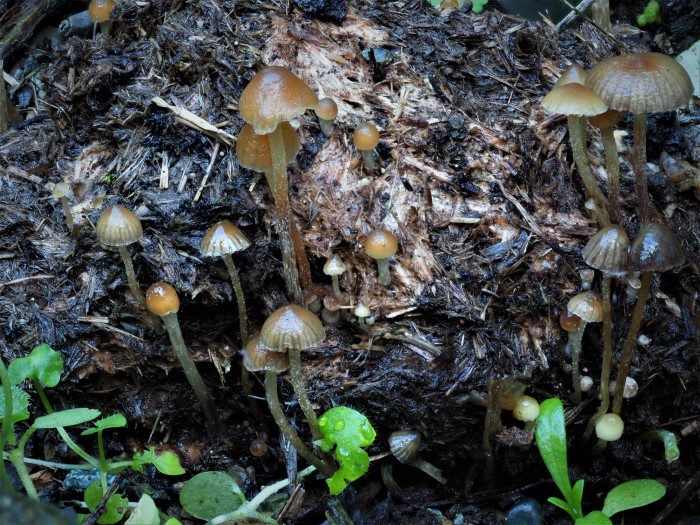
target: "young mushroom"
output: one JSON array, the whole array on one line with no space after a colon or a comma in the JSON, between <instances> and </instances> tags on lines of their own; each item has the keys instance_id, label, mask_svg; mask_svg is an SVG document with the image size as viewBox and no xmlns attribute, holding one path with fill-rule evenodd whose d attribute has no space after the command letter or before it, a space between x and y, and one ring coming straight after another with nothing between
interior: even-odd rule
<instances>
[{"instance_id":1,"label":"young mushroom","mask_svg":"<svg viewBox=\"0 0 700 525\"><path fill-rule=\"evenodd\" d=\"M318 118L320 128L326 137L330 137L333 133L334 121L338 113L338 108L336 103L331 98L328 97L320 99L316 108L315 112Z\"/></svg>"},{"instance_id":2,"label":"young mushroom","mask_svg":"<svg viewBox=\"0 0 700 525\"><path fill-rule=\"evenodd\" d=\"M341 304L339 298L334 294L330 294L323 298L323 308L321 314L322 319L329 327L334 327L339 323L341 315L340 308Z\"/></svg>"},{"instance_id":3,"label":"young mushroom","mask_svg":"<svg viewBox=\"0 0 700 525\"><path fill-rule=\"evenodd\" d=\"M624 431L624 423L618 414L608 413L599 418L595 425L595 430L598 441L592 452L593 455L597 455L606 447L608 442L616 441L620 439Z\"/></svg>"},{"instance_id":4,"label":"young mushroom","mask_svg":"<svg viewBox=\"0 0 700 525\"><path fill-rule=\"evenodd\" d=\"M362 331L368 331L369 329L368 323L365 321L371 316L371 311L369 307L364 303L360 302L354 309L354 314L358 319L358 325Z\"/></svg>"},{"instance_id":5,"label":"young mushroom","mask_svg":"<svg viewBox=\"0 0 700 525\"><path fill-rule=\"evenodd\" d=\"M385 229L380 228L370 232L365 241L365 247L366 253L377 261L379 282L385 286L389 286L391 282L391 278L389 270L389 259L396 254L398 247L398 239L393 233Z\"/></svg>"},{"instance_id":6,"label":"young mushroom","mask_svg":"<svg viewBox=\"0 0 700 525\"><path fill-rule=\"evenodd\" d=\"M401 431L393 432L389 438L389 446L392 453L400 463L408 465L417 468L433 478L441 484L446 484L447 480L442 475L442 471L430 463L424 460L419 457L419 451L421 440L421 434L416 431L413 430L409 431Z\"/></svg>"},{"instance_id":7,"label":"young mushroom","mask_svg":"<svg viewBox=\"0 0 700 525\"><path fill-rule=\"evenodd\" d=\"M108 36L110 27L110 21L109 21L111 14L115 7L115 0L91 0L88 7L88 14L94 25L93 28L93 39L94 37L95 31L97 24L100 24L101 31L103 35Z\"/></svg>"},{"instance_id":8,"label":"young mushroom","mask_svg":"<svg viewBox=\"0 0 700 525\"><path fill-rule=\"evenodd\" d=\"M146 303L149 311L160 317L165 325L173 348L186 376L200 403L211 428L216 430L219 426L218 416L212 400L191 356L185 345L180 328L177 316L180 304L179 298L176 291L169 283L157 282L150 286L146 295Z\"/></svg>"},{"instance_id":9,"label":"young mushroom","mask_svg":"<svg viewBox=\"0 0 700 525\"><path fill-rule=\"evenodd\" d=\"M525 423L525 429L529 431L533 430L537 418L540 412L540 406L537 400L531 396L521 395L517 401L515 406L512 411L513 417L517 420Z\"/></svg>"},{"instance_id":10,"label":"young mushroom","mask_svg":"<svg viewBox=\"0 0 700 525\"><path fill-rule=\"evenodd\" d=\"M581 344L584 331L587 323L597 322L601 322L603 318L602 304L600 296L597 292L590 291L580 293L571 299L566 306L569 313L580 318L579 327L574 331L569 333L569 338L572 361L572 377L574 389L573 401L578 404L581 400L581 394L579 360L581 351Z\"/></svg>"},{"instance_id":11,"label":"young mushroom","mask_svg":"<svg viewBox=\"0 0 700 525\"><path fill-rule=\"evenodd\" d=\"M54 185L52 192L52 197L59 200L61 204L66 220L66 225L71 235L77 238L78 234L76 225L75 225L71 209L68 200L72 193L70 185L64 182L59 182Z\"/></svg>"},{"instance_id":12,"label":"young mushroom","mask_svg":"<svg viewBox=\"0 0 700 525\"><path fill-rule=\"evenodd\" d=\"M361 154L364 167L368 172L372 172L376 164L376 154L375 149L379 142L379 132L375 125L371 123L363 123L354 130L353 137L353 141L355 146Z\"/></svg>"},{"instance_id":13,"label":"young mushroom","mask_svg":"<svg viewBox=\"0 0 700 525\"><path fill-rule=\"evenodd\" d=\"M323 273L328 276L331 276L333 285L333 290L336 296L340 299L341 295L339 285L339 276L346 272L346 266L342 259L337 254L333 254L327 260L323 267Z\"/></svg>"}]
</instances>

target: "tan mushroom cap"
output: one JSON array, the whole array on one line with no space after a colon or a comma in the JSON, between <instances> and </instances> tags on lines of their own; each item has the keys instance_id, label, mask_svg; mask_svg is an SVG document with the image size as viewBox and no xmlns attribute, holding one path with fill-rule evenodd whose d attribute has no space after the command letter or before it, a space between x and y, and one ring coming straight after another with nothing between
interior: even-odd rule
<instances>
[{"instance_id":1,"label":"tan mushroom cap","mask_svg":"<svg viewBox=\"0 0 700 525\"><path fill-rule=\"evenodd\" d=\"M242 92L239 104L240 117L252 126L258 135L272 133L281 122L287 122L301 115L308 109L314 109L318 103L318 98L311 88L289 70L278 66L272 66L259 71Z\"/></svg>"},{"instance_id":2,"label":"tan mushroom cap","mask_svg":"<svg viewBox=\"0 0 700 525\"><path fill-rule=\"evenodd\" d=\"M630 244L630 240L624 229L619 225L612 224L603 228L591 237L583 250L582 254L585 261L588 265L611 275L624 275L628 270L628 256Z\"/></svg>"},{"instance_id":3,"label":"tan mushroom cap","mask_svg":"<svg viewBox=\"0 0 700 525\"><path fill-rule=\"evenodd\" d=\"M228 220L222 220L213 225L207 232L203 238L200 245L200 251L203 256L220 256L225 254L229 254L246 249L250 246L250 241L241 230Z\"/></svg>"},{"instance_id":4,"label":"tan mushroom cap","mask_svg":"<svg viewBox=\"0 0 700 525\"><path fill-rule=\"evenodd\" d=\"M88 14L91 21L95 23L102 23L108 21L115 6L115 0L93 0L89 3L88 10Z\"/></svg>"},{"instance_id":5,"label":"tan mushroom cap","mask_svg":"<svg viewBox=\"0 0 700 525\"><path fill-rule=\"evenodd\" d=\"M325 330L320 320L316 315L297 305L288 305L278 309L270 315L263 325L260 334L260 340L264 347L274 352L283 352L289 349L305 350L318 344L325 339Z\"/></svg>"},{"instance_id":6,"label":"tan mushroom cap","mask_svg":"<svg viewBox=\"0 0 700 525\"><path fill-rule=\"evenodd\" d=\"M143 233L141 222L135 214L126 208L120 205L112 205L103 212L98 221L96 227L96 234L99 241L103 244L109 246L125 246L136 242L142 237Z\"/></svg>"},{"instance_id":7,"label":"tan mushroom cap","mask_svg":"<svg viewBox=\"0 0 700 525\"><path fill-rule=\"evenodd\" d=\"M151 312L161 317L171 313L176 313L179 309L180 303L178 295L175 289L170 284L163 282L156 282L149 287L146 294L146 306Z\"/></svg>"},{"instance_id":8,"label":"tan mushroom cap","mask_svg":"<svg viewBox=\"0 0 700 525\"><path fill-rule=\"evenodd\" d=\"M65 182L59 182L54 185L52 192L52 196L54 199L58 199L71 196L72 192L71 188L69 184Z\"/></svg>"},{"instance_id":9,"label":"tan mushroom cap","mask_svg":"<svg viewBox=\"0 0 700 525\"><path fill-rule=\"evenodd\" d=\"M639 53L622 55L609 58L597 64L589 73L585 84L599 95L610 108L635 113L649 113L670 111L676 109L689 101L693 91L692 82L686 70L674 58L658 53Z\"/></svg>"},{"instance_id":10,"label":"tan mushroom cap","mask_svg":"<svg viewBox=\"0 0 700 525\"><path fill-rule=\"evenodd\" d=\"M395 255L398 249L398 239L393 233L385 229L376 229L369 233L365 242L365 249L368 255L375 259L387 259Z\"/></svg>"},{"instance_id":11,"label":"tan mushroom cap","mask_svg":"<svg viewBox=\"0 0 700 525\"><path fill-rule=\"evenodd\" d=\"M609 109L607 111L601 114L589 117L588 120L591 125L599 129L604 130L612 128L620 122L627 114L628 112Z\"/></svg>"},{"instance_id":12,"label":"tan mushroom cap","mask_svg":"<svg viewBox=\"0 0 700 525\"><path fill-rule=\"evenodd\" d=\"M587 72L583 68L577 64L572 64L562 73L560 77L554 85L553 88L556 88L568 84L573 83L584 84L585 80L587 76Z\"/></svg>"},{"instance_id":13,"label":"tan mushroom cap","mask_svg":"<svg viewBox=\"0 0 700 525\"><path fill-rule=\"evenodd\" d=\"M248 371L255 372L260 371L271 372L279 374L285 372L289 367L289 357L287 352L274 352L267 349L260 343L260 337L256 336L249 341L241 352L244 366Z\"/></svg>"},{"instance_id":14,"label":"tan mushroom cap","mask_svg":"<svg viewBox=\"0 0 700 525\"><path fill-rule=\"evenodd\" d=\"M272 159L268 135L257 135L250 124L245 124L239 134L236 144L236 152L240 165L245 168L258 172L266 172L272 170ZM279 124L283 139L287 164L292 163L296 157L301 148L301 143L297 133L291 125L287 122L283 122Z\"/></svg>"},{"instance_id":15,"label":"tan mushroom cap","mask_svg":"<svg viewBox=\"0 0 700 525\"><path fill-rule=\"evenodd\" d=\"M363 123L356 128L353 134L353 140L355 147L359 150L371 150L376 147L380 139L377 127L371 123Z\"/></svg>"},{"instance_id":16,"label":"tan mushroom cap","mask_svg":"<svg viewBox=\"0 0 700 525\"><path fill-rule=\"evenodd\" d=\"M337 276L341 275L345 272L347 268L345 264L341 258L338 254L333 254L327 260L323 267L323 274L330 276Z\"/></svg>"},{"instance_id":17,"label":"tan mushroom cap","mask_svg":"<svg viewBox=\"0 0 700 525\"><path fill-rule=\"evenodd\" d=\"M590 323L601 322L603 317L602 302L599 293L592 291L586 291L575 296L567 303L567 308L570 313L579 317L585 322Z\"/></svg>"},{"instance_id":18,"label":"tan mushroom cap","mask_svg":"<svg viewBox=\"0 0 700 525\"><path fill-rule=\"evenodd\" d=\"M315 110L316 115L320 118L327 121L333 120L337 117L338 111L337 105L334 100L328 97L320 99L317 106Z\"/></svg>"},{"instance_id":19,"label":"tan mushroom cap","mask_svg":"<svg viewBox=\"0 0 700 525\"><path fill-rule=\"evenodd\" d=\"M652 222L642 227L633 241L630 248L630 265L633 270L644 272L663 272L682 265L685 261L685 254L681 244L671 230L663 224Z\"/></svg>"},{"instance_id":20,"label":"tan mushroom cap","mask_svg":"<svg viewBox=\"0 0 700 525\"><path fill-rule=\"evenodd\" d=\"M578 83L569 83L554 88L542 99L541 104L544 108L551 112L565 115L586 116L592 116L602 114L608 109L602 99L590 89Z\"/></svg>"}]
</instances>

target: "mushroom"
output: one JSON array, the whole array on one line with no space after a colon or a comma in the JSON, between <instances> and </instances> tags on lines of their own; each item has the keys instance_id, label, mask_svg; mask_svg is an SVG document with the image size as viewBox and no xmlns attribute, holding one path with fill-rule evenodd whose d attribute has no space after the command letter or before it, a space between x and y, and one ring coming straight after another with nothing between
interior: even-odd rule
<instances>
[{"instance_id":1,"label":"mushroom","mask_svg":"<svg viewBox=\"0 0 700 525\"><path fill-rule=\"evenodd\" d=\"M64 182L59 182L54 185L52 192L52 197L60 201L66 220L66 225L71 235L77 238L78 234L76 225L75 225L71 209L68 200L72 193L70 185Z\"/></svg>"},{"instance_id":2,"label":"mushroom","mask_svg":"<svg viewBox=\"0 0 700 525\"><path fill-rule=\"evenodd\" d=\"M358 319L358 324L361 330L368 331L369 328L366 319L370 317L371 311L369 307L364 303L360 302L354 309L354 314Z\"/></svg>"},{"instance_id":3,"label":"mushroom","mask_svg":"<svg viewBox=\"0 0 700 525\"><path fill-rule=\"evenodd\" d=\"M330 137L332 134L334 125L334 121L338 113L338 108L336 103L331 98L327 97L319 100L318 104L315 110L315 112L318 118L320 128L326 137Z\"/></svg>"},{"instance_id":4,"label":"mushroom","mask_svg":"<svg viewBox=\"0 0 700 525\"><path fill-rule=\"evenodd\" d=\"M592 455L597 455L606 447L608 442L616 441L620 439L624 431L624 423L618 414L608 413L599 418L596 422L595 426L595 430L598 442L592 451Z\"/></svg>"},{"instance_id":5,"label":"mushroom","mask_svg":"<svg viewBox=\"0 0 700 525\"><path fill-rule=\"evenodd\" d=\"M573 157L580 176L587 192L594 199L596 216L599 223L602 227L608 224L607 200L598 185L591 171L588 163L584 129L585 123L584 117L598 115L604 112L608 109L599 96L590 89L578 83L568 83L554 88L541 100L541 105L549 111L567 116L568 125Z\"/></svg>"},{"instance_id":6,"label":"mushroom","mask_svg":"<svg viewBox=\"0 0 700 525\"><path fill-rule=\"evenodd\" d=\"M236 267L232 258L232 254L238 251L244 250L250 246L250 242L243 232L228 220L224 220L216 223L209 229L201 241L200 250L202 255L210 257L221 256L226 264L236 298L239 314L239 320L241 341L244 346L248 341L246 303Z\"/></svg>"},{"instance_id":7,"label":"mushroom","mask_svg":"<svg viewBox=\"0 0 700 525\"><path fill-rule=\"evenodd\" d=\"M330 327L335 327L340 320L341 315L340 308L340 299L334 294L330 294L323 298L323 309L321 313L322 320Z\"/></svg>"},{"instance_id":8,"label":"mushroom","mask_svg":"<svg viewBox=\"0 0 700 525\"><path fill-rule=\"evenodd\" d=\"M398 431L391 434L388 441L392 453L400 463L408 465L419 469L443 485L448 481L442 476L442 470L419 457L419 451L421 440L421 434L413 429L409 431Z\"/></svg>"},{"instance_id":9,"label":"mushroom","mask_svg":"<svg viewBox=\"0 0 700 525\"><path fill-rule=\"evenodd\" d=\"M540 411L540 406L537 400L531 396L523 395L518 398L518 399L512 411L513 417L517 420L525 423L525 430L532 431L534 428L535 422L539 415Z\"/></svg>"},{"instance_id":10,"label":"mushroom","mask_svg":"<svg viewBox=\"0 0 700 525\"><path fill-rule=\"evenodd\" d=\"M671 57L657 53L640 53L623 55L609 58L598 63L589 73L585 82L586 86L598 94L603 101L609 108L633 113L633 133L634 137L633 168L635 174L639 216L642 224L647 224L651 217L646 174L646 127L647 113L672 111L689 101L693 91L691 79L683 67Z\"/></svg>"},{"instance_id":11,"label":"mushroom","mask_svg":"<svg viewBox=\"0 0 700 525\"><path fill-rule=\"evenodd\" d=\"M371 123L363 123L356 128L353 134L353 141L355 146L361 154L364 167L369 173L374 170L376 162L376 154L375 149L379 142L379 132L375 125Z\"/></svg>"},{"instance_id":12,"label":"mushroom","mask_svg":"<svg viewBox=\"0 0 700 525\"><path fill-rule=\"evenodd\" d=\"M393 233L385 229L381 228L370 232L365 241L365 247L366 253L377 261L379 282L384 286L388 286L391 282L391 278L389 270L389 259L398 251L398 239Z\"/></svg>"},{"instance_id":13,"label":"mushroom","mask_svg":"<svg viewBox=\"0 0 700 525\"><path fill-rule=\"evenodd\" d=\"M602 140L604 148L608 178L608 200L610 220L613 224L618 224L621 218L620 203L619 176L620 170L618 153L614 133L614 127L628 113L618 111L613 109L609 109L600 115L590 116L588 120L592 125L600 130Z\"/></svg>"},{"instance_id":14,"label":"mushroom","mask_svg":"<svg viewBox=\"0 0 700 525\"><path fill-rule=\"evenodd\" d=\"M579 403L581 399L579 359L581 351L581 342L587 323L596 322L601 322L603 317L602 304L600 296L597 292L591 291L586 291L575 296L567 303L567 309L569 313L580 318L581 320L577 329L570 333L569 340L571 349L572 363L572 377L574 388L574 394L572 398L575 403Z\"/></svg>"},{"instance_id":15,"label":"mushroom","mask_svg":"<svg viewBox=\"0 0 700 525\"><path fill-rule=\"evenodd\" d=\"M339 276L346 272L346 266L342 259L336 254L332 254L327 260L323 267L323 273L328 276L331 276L335 295L340 299L341 295L339 285Z\"/></svg>"},{"instance_id":16,"label":"mushroom","mask_svg":"<svg viewBox=\"0 0 700 525\"><path fill-rule=\"evenodd\" d=\"M88 14L94 25L93 28L93 39L95 34L95 30L98 23L100 24L101 31L103 35L108 36L110 25L109 21L111 14L115 7L115 0L91 0L88 7Z\"/></svg>"},{"instance_id":17,"label":"mushroom","mask_svg":"<svg viewBox=\"0 0 700 525\"><path fill-rule=\"evenodd\" d=\"M179 325L177 314L180 304L179 298L176 291L170 284L163 282L156 282L149 287L146 296L146 303L149 311L160 317L165 325L173 348L186 376L198 399L212 429L218 430L219 424L217 413L212 400L191 356L186 348Z\"/></svg>"},{"instance_id":18,"label":"mushroom","mask_svg":"<svg viewBox=\"0 0 700 525\"><path fill-rule=\"evenodd\" d=\"M257 135L266 135L269 146L271 159L271 170L265 172L278 212L278 228L286 286L295 304L303 304L303 300L296 260L306 260L304 248L301 237L293 224L292 212L289 199L286 166L288 158L285 146L283 122L288 122L304 113L307 109L317 107L318 100L314 92L300 79L287 69L273 65L258 72L242 92L239 104L241 118L251 126Z\"/></svg>"}]
</instances>

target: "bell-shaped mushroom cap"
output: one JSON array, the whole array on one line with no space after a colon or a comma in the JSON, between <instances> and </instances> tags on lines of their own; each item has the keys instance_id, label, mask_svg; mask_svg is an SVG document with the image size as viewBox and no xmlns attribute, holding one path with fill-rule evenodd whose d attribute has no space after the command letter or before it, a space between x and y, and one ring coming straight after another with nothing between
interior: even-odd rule
<instances>
[{"instance_id":1,"label":"bell-shaped mushroom cap","mask_svg":"<svg viewBox=\"0 0 700 525\"><path fill-rule=\"evenodd\" d=\"M267 135L257 135L250 124L245 124L239 134L236 144L236 152L240 165L245 168L258 172L266 172L272 170L272 159L271 152ZM285 149L286 160L288 164L293 162L301 148L301 143L297 133L291 125L287 122L283 122L279 125L281 130Z\"/></svg>"},{"instance_id":2,"label":"bell-shaped mushroom cap","mask_svg":"<svg viewBox=\"0 0 700 525\"><path fill-rule=\"evenodd\" d=\"M630 244L630 240L624 229L619 225L611 224L601 229L593 236L589 240L583 251L583 257L586 263L593 268L598 269L608 274L617 276L625 274L628 270L628 256Z\"/></svg>"},{"instance_id":3,"label":"bell-shaped mushroom cap","mask_svg":"<svg viewBox=\"0 0 700 525\"><path fill-rule=\"evenodd\" d=\"M249 341L241 352L244 366L248 371L255 372L260 371L271 372L279 374L285 371L289 368L289 357L287 352L274 352L267 349L260 343L260 337L256 336Z\"/></svg>"},{"instance_id":4,"label":"bell-shaped mushroom cap","mask_svg":"<svg viewBox=\"0 0 700 525\"><path fill-rule=\"evenodd\" d=\"M180 302L176 290L170 284L163 282L156 282L149 287L146 294L146 306L151 312L161 317L171 313L175 313L179 310Z\"/></svg>"},{"instance_id":5,"label":"bell-shaped mushroom cap","mask_svg":"<svg viewBox=\"0 0 700 525\"><path fill-rule=\"evenodd\" d=\"M346 265L338 254L334 254L330 257L329 257L323 267L323 274L330 276L338 276L343 274L346 270Z\"/></svg>"},{"instance_id":6,"label":"bell-shaped mushroom cap","mask_svg":"<svg viewBox=\"0 0 700 525\"><path fill-rule=\"evenodd\" d=\"M573 83L584 84L587 76L587 72L583 68L577 64L572 64L562 73L560 77L554 85L553 88L556 88L568 84Z\"/></svg>"},{"instance_id":7,"label":"bell-shaped mushroom cap","mask_svg":"<svg viewBox=\"0 0 700 525\"><path fill-rule=\"evenodd\" d=\"M317 106L315 110L316 115L321 119L330 121L335 119L338 113L338 109L337 105L334 100L328 97L320 99Z\"/></svg>"},{"instance_id":8,"label":"bell-shaped mushroom cap","mask_svg":"<svg viewBox=\"0 0 700 525\"><path fill-rule=\"evenodd\" d=\"M602 130L612 128L627 115L627 112L614 110L615 109L608 109L607 111L601 114L588 117L588 122L595 127Z\"/></svg>"},{"instance_id":9,"label":"bell-shaped mushroom cap","mask_svg":"<svg viewBox=\"0 0 700 525\"><path fill-rule=\"evenodd\" d=\"M676 237L665 225L658 223L649 223L641 228L631 245L630 252L630 266L632 270L643 272L663 272L683 264L685 260L684 250Z\"/></svg>"},{"instance_id":10,"label":"bell-shaped mushroom cap","mask_svg":"<svg viewBox=\"0 0 700 525\"><path fill-rule=\"evenodd\" d=\"M207 232L201 242L200 249L202 256L220 256L225 254L229 254L246 249L250 246L250 241L240 229L227 220L222 220L213 225Z\"/></svg>"},{"instance_id":11,"label":"bell-shaped mushroom cap","mask_svg":"<svg viewBox=\"0 0 700 525\"><path fill-rule=\"evenodd\" d=\"M274 352L283 352L289 349L305 350L322 342L325 338L325 330L320 320L316 315L297 305L288 305L278 309L270 315L263 325L260 334L260 341L266 348Z\"/></svg>"},{"instance_id":12,"label":"bell-shaped mushroom cap","mask_svg":"<svg viewBox=\"0 0 700 525\"><path fill-rule=\"evenodd\" d=\"M318 98L311 88L289 70L278 66L272 66L259 71L242 92L239 104L240 117L252 126L258 135L271 133L282 122L287 122L303 114L306 110L315 108L318 103Z\"/></svg>"},{"instance_id":13,"label":"bell-shaped mushroom cap","mask_svg":"<svg viewBox=\"0 0 700 525\"><path fill-rule=\"evenodd\" d=\"M59 199L65 197L69 197L72 195L72 191L70 185L64 182L59 182L54 185L52 192L52 197L55 199Z\"/></svg>"},{"instance_id":14,"label":"bell-shaped mushroom cap","mask_svg":"<svg viewBox=\"0 0 700 525\"><path fill-rule=\"evenodd\" d=\"M608 108L600 97L590 89L578 83L569 83L554 88L542 99L541 104L544 108L551 112L565 115L586 116L591 116L598 115L605 112Z\"/></svg>"},{"instance_id":15,"label":"bell-shaped mushroom cap","mask_svg":"<svg viewBox=\"0 0 700 525\"><path fill-rule=\"evenodd\" d=\"M597 64L588 74L585 84L599 95L609 108L636 113L649 113L670 111L676 109L689 101L693 91L692 82L686 70L675 60L669 56L657 53L640 53L638 54L627 54L608 58Z\"/></svg>"},{"instance_id":16,"label":"bell-shaped mushroom cap","mask_svg":"<svg viewBox=\"0 0 700 525\"><path fill-rule=\"evenodd\" d=\"M96 227L96 232L98 240L103 244L109 246L125 246L136 242L142 237L143 233L141 222L135 214L121 205L112 205L103 212L98 221Z\"/></svg>"},{"instance_id":17,"label":"bell-shaped mushroom cap","mask_svg":"<svg viewBox=\"0 0 700 525\"><path fill-rule=\"evenodd\" d=\"M361 302L355 307L354 311L354 315L358 317L359 318L365 318L370 316L371 315L371 311L369 307L365 304Z\"/></svg>"},{"instance_id":18,"label":"bell-shaped mushroom cap","mask_svg":"<svg viewBox=\"0 0 700 525\"><path fill-rule=\"evenodd\" d=\"M387 259L395 255L398 249L398 239L393 233L385 229L380 228L369 233L365 242L365 249L368 255L375 259Z\"/></svg>"},{"instance_id":19,"label":"bell-shaped mushroom cap","mask_svg":"<svg viewBox=\"0 0 700 525\"><path fill-rule=\"evenodd\" d=\"M375 125L371 123L363 123L356 128L353 134L353 139L355 147L359 150L371 150L375 148L379 141L379 132Z\"/></svg>"},{"instance_id":20,"label":"bell-shaped mushroom cap","mask_svg":"<svg viewBox=\"0 0 700 525\"><path fill-rule=\"evenodd\" d=\"M89 3L88 10L88 14L91 21L95 23L102 23L108 21L115 6L115 0L93 0Z\"/></svg>"},{"instance_id":21,"label":"bell-shaped mushroom cap","mask_svg":"<svg viewBox=\"0 0 700 525\"><path fill-rule=\"evenodd\" d=\"M585 322L590 323L601 322L603 317L602 307L602 303L599 293L592 291L586 291L575 296L567 303L567 308L570 313L579 317Z\"/></svg>"}]
</instances>

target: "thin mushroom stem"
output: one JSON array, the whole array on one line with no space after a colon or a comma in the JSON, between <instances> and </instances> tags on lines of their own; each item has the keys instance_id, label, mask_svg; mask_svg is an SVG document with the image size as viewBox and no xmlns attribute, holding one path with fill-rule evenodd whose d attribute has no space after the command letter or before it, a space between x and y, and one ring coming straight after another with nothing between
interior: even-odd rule
<instances>
[{"instance_id":1,"label":"thin mushroom stem","mask_svg":"<svg viewBox=\"0 0 700 525\"><path fill-rule=\"evenodd\" d=\"M63 196L59 199L66 218L66 225L70 233L74 237L78 237L77 229L73 218L72 211L66 196Z\"/></svg>"},{"instance_id":2,"label":"thin mushroom stem","mask_svg":"<svg viewBox=\"0 0 700 525\"><path fill-rule=\"evenodd\" d=\"M232 283L239 313L239 319L240 333L242 346L246 345L248 341L247 322L247 314L245 298L243 292L236 267L232 258L231 254L223 254L222 256L227 267Z\"/></svg>"},{"instance_id":3,"label":"thin mushroom stem","mask_svg":"<svg viewBox=\"0 0 700 525\"><path fill-rule=\"evenodd\" d=\"M199 401L212 429L217 430L219 427L218 416L212 400L191 356L185 345L180 328L176 313L172 312L161 317L166 327L172 346L185 374Z\"/></svg>"},{"instance_id":4,"label":"thin mushroom stem","mask_svg":"<svg viewBox=\"0 0 700 525\"><path fill-rule=\"evenodd\" d=\"M624 390L635 348L638 333L640 329L647 299L650 291L652 272L643 272L641 280L641 287L639 291L639 295L633 311L632 318L627 336L624 343L622 354L620 360L618 375L616 381L617 386L614 397L612 408L612 412L618 415L620 414Z\"/></svg>"},{"instance_id":5,"label":"thin mushroom stem","mask_svg":"<svg viewBox=\"0 0 700 525\"><path fill-rule=\"evenodd\" d=\"M570 333L569 341L572 361L572 379L574 388L574 392L572 399L574 403L580 403L581 399L581 385L579 361L581 351L582 339L587 322L581 319L578 329Z\"/></svg>"},{"instance_id":6,"label":"thin mushroom stem","mask_svg":"<svg viewBox=\"0 0 700 525\"><path fill-rule=\"evenodd\" d=\"M620 187L619 176L620 170L618 154L614 136L614 127L609 127L601 129L601 136L604 148L608 175L608 195L610 220L612 224L620 224Z\"/></svg>"},{"instance_id":7,"label":"thin mushroom stem","mask_svg":"<svg viewBox=\"0 0 700 525\"><path fill-rule=\"evenodd\" d=\"M586 190L593 199L596 205L596 215L600 226L605 226L609 224L608 209L607 200L602 192L591 171L588 163L585 142L585 134L582 130L581 121L583 117L572 115L568 115L568 126L574 160L583 183Z\"/></svg>"},{"instance_id":8,"label":"thin mushroom stem","mask_svg":"<svg viewBox=\"0 0 700 525\"><path fill-rule=\"evenodd\" d=\"M284 278L287 289L294 303L303 306L303 296L300 283L292 231L291 205L289 200L286 167L285 151L282 133L279 126L268 136L272 159L272 172L265 172L278 212L278 222L277 226L282 256Z\"/></svg>"},{"instance_id":9,"label":"thin mushroom stem","mask_svg":"<svg viewBox=\"0 0 700 525\"><path fill-rule=\"evenodd\" d=\"M636 189L638 205L638 213L641 225L645 225L650 222L651 208L648 193L646 171L646 133L647 115L643 113L634 114L633 121L634 148L633 151L633 169L636 179Z\"/></svg>"},{"instance_id":10,"label":"thin mushroom stem","mask_svg":"<svg viewBox=\"0 0 700 525\"><path fill-rule=\"evenodd\" d=\"M332 280L332 284L334 293L339 299L341 298L341 294L339 286L339 276L337 275L333 275L331 276Z\"/></svg>"},{"instance_id":11,"label":"thin mushroom stem","mask_svg":"<svg viewBox=\"0 0 700 525\"><path fill-rule=\"evenodd\" d=\"M139 286L136 276L132 260L125 246L118 246L119 253L124 263L126 271L128 283L132 294L139 304L146 308L146 302L145 297Z\"/></svg>"},{"instance_id":12,"label":"thin mushroom stem","mask_svg":"<svg viewBox=\"0 0 700 525\"><path fill-rule=\"evenodd\" d=\"M294 447L299 454L310 464L314 466L324 475L328 477L333 474L333 470L326 465L322 460L311 452L302 441L285 416L279 398L277 388L277 374L273 372L265 372L265 378L266 398L272 415L281 432Z\"/></svg>"},{"instance_id":13,"label":"thin mushroom stem","mask_svg":"<svg viewBox=\"0 0 700 525\"><path fill-rule=\"evenodd\" d=\"M312 433L313 440L319 440L323 438L316 414L308 397L304 384L305 383L301 366L301 352L296 349L289 349L289 367L291 382L301 408L306 418Z\"/></svg>"},{"instance_id":14,"label":"thin mushroom stem","mask_svg":"<svg viewBox=\"0 0 700 525\"><path fill-rule=\"evenodd\" d=\"M378 279L380 283L384 286L389 286L391 282L391 277L389 269L389 259L377 259L378 275Z\"/></svg>"}]
</instances>

